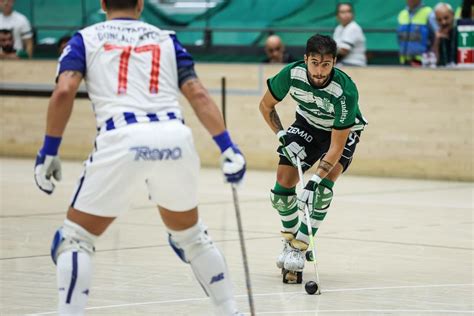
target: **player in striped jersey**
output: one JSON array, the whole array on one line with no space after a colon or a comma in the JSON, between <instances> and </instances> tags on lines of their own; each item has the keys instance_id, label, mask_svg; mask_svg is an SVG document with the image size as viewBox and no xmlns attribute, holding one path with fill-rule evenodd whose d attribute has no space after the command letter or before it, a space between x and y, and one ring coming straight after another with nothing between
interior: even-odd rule
<instances>
[{"instance_id":1,"label":"player in striped jersey","mask_svg":"<svg viewBox=\"0 0 474 316\"><path fill-rule=\"evenodd\" d=\"M51 248L51 255L56 266L59 297L58 310L60 315L83 315L89 294L92 275L92 257L95 251L95 241L117 217L129 209L135 188L142 183L146 183L150 199L156 204L169 234L169 244L183 262L189 263L197 279L215 307L216 315L234 315L238 313L225 260L208 235L206 226L199 220L197 188L199 173L199 158L195 149L191 131L184 123L178 97L180 91L186 97L200 121L212 136L222 152L222 169L227 182L240 182L245 172L245 159L226 131L220 111L196 75L192 57L182 46L173 31L165 31L139 20L144 4L144 0L101 0L102 8L107 14L107 21L90 26L76 33L65 48L59 61L57 83L49 104L45 140L36 160L35 179L39 188L50 195L56 187L51 179L61 180L61 169L58 152L64 130L72 110L75 95L83 78L92 103L98 131L93 152L84 164L84 170L74 193L63 225L55 234Z\"/></svg>"},{"instance_id":2,"label":"player in striped jersey","mask_svg":"<svg viewBox=\"0 0 474 316\"><path fill-rule=\"evenodd\" d=\"M284 249L277 259L277 266L288 271L301 272L304 266L304 255L308 245L309 225L314 235L325 217L333 195L333 186L339 175L347 169L351 162L361 132L367 124L359 109L357 88L349 76L335 67L337 50L337 44L329 36L313 35L307 42L304 59L285 66L278 74L267 81L268 89L260 103L260 110L266 122L277 136L280 143L278 150L280 157L277 173L277 180L271 192L271 204L278 212L281 218ZM278 103L288 94L296 101L296 120L285 132L275 108ZM297 168L297 156L301 161L303 171L307 170L319 160L319 164L315 173L297 197L295 187L299 180ZM302 210L307 205L311 215L311 223L307 223L303 215L300 220L298 209ZM302 282L293 278L284 282Z\"/></svg>"}]
</instances>

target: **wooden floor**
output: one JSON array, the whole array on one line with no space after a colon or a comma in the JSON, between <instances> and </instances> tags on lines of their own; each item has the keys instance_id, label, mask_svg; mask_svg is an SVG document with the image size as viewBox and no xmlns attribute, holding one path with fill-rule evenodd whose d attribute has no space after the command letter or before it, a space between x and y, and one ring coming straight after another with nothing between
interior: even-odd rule
<instances>
[{"instance_id":1,"label":"wooden floor","mask_svg":"<svg viewBox=\"0 0 474 316\"><path fill-rule=\"evenodd\" d=\"M278 217L270 205L268 196L275 179L273 172L250 171L239 195L257 315L429 315L474 314L473 197L473 184L469 183L343 176L337 184L333 204L316 239L322 290L322 296L307 296L302 285L284 285L274 261L281 248ZM153 205L148 202L146 192L136 194L133 208L113 225L96 244L95 273L87 315L211 315L210 303L193 277L190 267L180 262L167 244L165 229ZM47 196L36 189L32 176L33 160L0 159L1 167L0 252L0 315L54 314L56 303L55 270L49 255L50 242L56 229L62 222L72 190L81 170L81 162L63 162L64 179L53 196ZM220 170L204 169L201 174L200 199L200 213L211 235L226 256L239 305L243 313L249 313L239 241L230 186L222 184ZM305 272L306 281L312 278L312 266L308 265Z\"/></svg>"}]
</instances>

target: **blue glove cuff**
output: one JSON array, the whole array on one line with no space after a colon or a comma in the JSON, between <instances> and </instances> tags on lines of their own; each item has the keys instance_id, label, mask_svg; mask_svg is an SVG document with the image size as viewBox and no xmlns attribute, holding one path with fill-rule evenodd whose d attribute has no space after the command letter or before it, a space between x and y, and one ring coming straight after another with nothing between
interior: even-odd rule
<instances>
[{"instance_id":1,"label":"blue glove cuff","mask_svg":"<svg viewBox=\"0 0 474 316\"><path fill-rule=\"evenodd\" d=\"M221 151L222 152L223 152L228 148L234 145L227 130L223 130L225 131L213 137L214 140L219 147Z\"/></svg>"},{"instance_id":2,"label":"blue glove cuff","mask_svg":"<svg viewBox=\"0 0 474 316\"><path fill-rule=\"evenodd\" d=\"M42 155L46 155L55 156L58 154L58 150L62 139L62 137L56 137L45 135L43 146L40 151L41 156Z\"/></svg>"}]
</instances>

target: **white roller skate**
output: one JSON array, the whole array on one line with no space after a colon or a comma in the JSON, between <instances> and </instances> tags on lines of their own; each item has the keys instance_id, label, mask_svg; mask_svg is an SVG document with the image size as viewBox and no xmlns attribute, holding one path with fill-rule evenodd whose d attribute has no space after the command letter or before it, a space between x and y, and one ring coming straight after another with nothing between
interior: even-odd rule
<instances>
[{"instance_id":1,"label":"white roller skate","mask_svg":"<svg viewBox=\"0 0 474 316\"><path fill-rule=\"evenodd\" d=\"M292 247L291 249L290 243L294 238L293 234L289 232L281 232L282 239L283 245L284 243L282 252L278 255L276 262L276 266L280 269L282 269L282 274L285 260L287 255L291 252Z\"/></svg>"},{"instance_id":2,"label":"white roller skate","mask_svg":"<svg viewBox=\"0 0 474 316\"><path fill-rule=\"evenodd\" d=\"M283 273L283 283L291 283L302 284L302 277L305 261L305 254L308 246L305 242L295 239L291 240L289 245L290 249L289 253L286 255L282 271Z\"/></svg>"}]
</instances>

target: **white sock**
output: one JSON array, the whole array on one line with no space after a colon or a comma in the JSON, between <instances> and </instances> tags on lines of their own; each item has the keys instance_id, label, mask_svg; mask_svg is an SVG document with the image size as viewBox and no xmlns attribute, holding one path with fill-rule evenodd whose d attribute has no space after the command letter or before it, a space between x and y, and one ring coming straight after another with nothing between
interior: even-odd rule
<instances>
[{"instance_id":1,"label":"white sock","mask_svg":"<svg viewBox=\"0 0 474 316\"><path fill-rule=\"evenodd\" d=\"M211 299L216 311L217 315L221 316L228 315L234 315L238 312L235 300L233 296L233 289L225 260L218 248L212 243L211 238L207 235L205 226L200 222L194 226L183 231L175 231L169 230L173 238L184 251L186 257L190 264L197 279L206 293Z\"/></svg>"},{"instance_id":2,"label":"white sock","mask_svg":"<svg viewBox=\"0 0 474 316\"><path fill-rule=\"evenodd\" d=\"M233 315L238 311L235 300L233 296L233 290L232 285L225 261L219 250L213 245L213 247L191 261L191 266L196 277L210 297L216 309L216 315Z\"/></svg>"},{"instance_id":3,"label":"white sock","mask_svg":"<svg viewBox=\"0 0 474 316\"><path fill-rule=\"evenodd\" d=\"M79 252L76 250L72 250L61 253L57 260L57 283L59 294L58 311L60 315L83 315L88 299L92 276L92 265L91 256L85 252Z\"/></svg>"}]
</instances>

